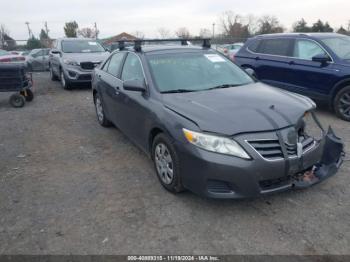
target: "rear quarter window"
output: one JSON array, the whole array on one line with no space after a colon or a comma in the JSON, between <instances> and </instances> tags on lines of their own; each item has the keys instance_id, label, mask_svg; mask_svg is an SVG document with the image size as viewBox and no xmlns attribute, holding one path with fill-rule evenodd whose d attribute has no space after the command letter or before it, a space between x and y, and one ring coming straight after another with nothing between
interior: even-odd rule
<instances>
[{"instance_id":1,"label":"rear quarter window","mask_svg":"<svg viewBox=\"0 0 350 262\"><path fill-rule=\"evenodd\" d=\"M293 41L292 39L286 39L280 38L278 39L265 39L261 40L261 42L258 48L258 53L270 55L289 56L290 56L290 52Z\"/></svg>"},{"instance_id":2,"label":"rear quarter window","mask_svg":"<svg viewBox=\"0 0 350 262\"><path fill-rule=\"evenodd\" d=\"M257 53L258 52L258 48L260 43L260 40L255 40L251 41L248 45L248 49L253 52Z\"/></svg>"}]
</instances>

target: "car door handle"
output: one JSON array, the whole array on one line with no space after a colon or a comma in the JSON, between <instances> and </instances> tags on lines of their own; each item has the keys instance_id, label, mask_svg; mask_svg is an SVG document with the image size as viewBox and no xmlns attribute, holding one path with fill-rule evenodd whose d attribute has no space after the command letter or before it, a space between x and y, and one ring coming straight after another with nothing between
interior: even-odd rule
<instances>
[{"instance_id":1,"label":"car door handle","mask_svg":"<svg viewBox=\"0 0 350 262\"><path fill-rule=\"evenodd\" d=\"M289 61L289 65L295 65L295 62L293 61Z\"/></svg>"},{"instance_id":2,"label":"car door handle","mask_svg":"<svg viewBox=\"0 0 350 262\"><path fill-rule=\"evenodd\" d=\"M256 59L254 60L260 60L260 57L258 56L254 58Z\"/></svg>"}]
</instances>

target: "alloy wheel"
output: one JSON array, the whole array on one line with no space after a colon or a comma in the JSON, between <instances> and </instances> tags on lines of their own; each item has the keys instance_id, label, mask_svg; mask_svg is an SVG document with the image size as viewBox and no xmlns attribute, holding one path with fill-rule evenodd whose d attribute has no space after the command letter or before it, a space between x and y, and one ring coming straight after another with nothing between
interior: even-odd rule
<instances>
[{"instance_id":1,"label":"alloy wheel","mask_svg":"<svg viewBox=\"0 0 350 262\"><path fill-rule=\"evenodd\" d=\"M174 167L172 158L170 153L169 150L165 144L161 143L156 146L155 151L155 158L154 156L157 172L160 178L164 184L168 185L172 183L174 178Z\"/></svg>"},{"instance_id":2,"label":"alloy wheel","mask_svg":"<svg viewBox=\"0 0 350 262\"><path fill-rule=\"evenodd\" d=\"M346 92L340 97L338 106L339 108L339 112L347 118L350 118L350 92Z\"/></svg>"}]
</instances>

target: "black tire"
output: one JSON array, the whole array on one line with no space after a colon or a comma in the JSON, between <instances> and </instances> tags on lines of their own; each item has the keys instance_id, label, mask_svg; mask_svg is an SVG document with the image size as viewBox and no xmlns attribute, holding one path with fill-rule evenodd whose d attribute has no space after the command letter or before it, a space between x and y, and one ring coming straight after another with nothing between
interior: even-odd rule
<instances>
[{"instance_id":1,"label":"black tire","mask_svg":"<svg viewBox=\"0 0 350 262\"><path fill-rule=\"evenodd\" d=\"M347 87L342 88L336 95L333 102L334 110L336 114L339 118L344 120L346 121L350 121L350 86L345 86Z\"/></svg>"},{"instance_id":2,"label":"black tire","mask_svg":"<svg viewBox=\"0 0 350 262\"><path fill-rule=\"evenodd\" d=\"M67 90L71 90L72 86L71 88L71 83L68 82L64 74L63 70L61 70L60 75L60 80L62 81L60 81L63 88L63 89Z\"/></svg>"},{"instance_id":3,"label":"black tire","mask_svg":"<svg viewBox=\"0 0 350 262\"><path fill-rule=\"evenodd\" d=\"M152 158L157 176L160 182L165 189L173 193L177 193L181 192L185 190L183 186L181 181L180 170L179 158L175 148L169 137L163 133L160 133L154 138L152 146ZM158 165L160 159L156 151L158 150L158 146L165 146L167 151L170 156L172 161L171 165L164 159L164 163L168 168L172 169L172 174L173 174L170 180L168 172L163 172L161 173L160 169L161 169ZM167 156L166 152L164 155Z\"/></svg>"},{"instance_id":4,"label":"black tire","mask_svg":"<svg viewBox=\"0 0 350 262\"><path fill-rule=\"evenodd\" d=\"M108 127L112 126L112 123L107 119L105 115L102 101L100 96L97 92L94 96L95 111L96 113L97 119L100 125L104 127ZM100 109L99 107L100 105Z\"/></svg>"},{"instance_id":5,"label":"black tire","mask_svg":"<svg viewBox=\"0 0 350 262\"><path fill-rule=\"evenodd\" d=\"M20 94L26 98L24 99L28 102L30 102L34 99L34 95L31 89L26 89L25 91L21 91Z\"/></svg>"},{"instance_id":6,"label":"black tire","mask_svg":"<svg viewBox=\"0 0 350 262\"><path fill-rule=\"evenodd\" d=\"M9 101L12 106L16 108L20 108L24 106L25 104L25 100L24 96L23 96L19 94L14 94L10 97Z\"/></svg>"},{"instance_id":7,"label":"black tire","mask_svg":"<svg viewBox=\"0 0 350 262\"><path fill-rule=\"evenodd\" d=\"M50 79L53 81L58 81L58 78L55 74L51 66L49 68L50 75Z\"/></svg>"}]
</instances>

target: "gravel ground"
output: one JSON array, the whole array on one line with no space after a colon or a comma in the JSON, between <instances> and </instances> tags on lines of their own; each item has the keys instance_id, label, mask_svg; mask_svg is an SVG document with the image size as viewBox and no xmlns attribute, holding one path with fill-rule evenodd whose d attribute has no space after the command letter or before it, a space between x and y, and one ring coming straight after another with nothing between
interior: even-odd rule
<instances>
[{"instance_id":1,"label":"gravel ground","mask_svg":"<svg viewBox=\"0 0 350 262\"><path fill-rule=\"evenodd\" d=\"M64 91L58 83L49 81L47 73L35 73L35 100L21 109L14 109L8 103L9 94L0 93L0 254L311 254L350 254L350 161L345 162L338 175L319 185L304 191L293 191L253 200L231 201L208 200L187 192L179 195L172 195L163 189L157 179L150 160L115 128L106 129L99 126L96 120L90 89L82 88L71 91ZM343 138L350 153L350 124L340 120L325 110L320 110L318 114L323 124L333 126L337 134Z\"/></svg>"}]
</instances>

